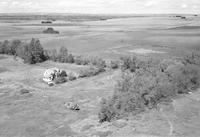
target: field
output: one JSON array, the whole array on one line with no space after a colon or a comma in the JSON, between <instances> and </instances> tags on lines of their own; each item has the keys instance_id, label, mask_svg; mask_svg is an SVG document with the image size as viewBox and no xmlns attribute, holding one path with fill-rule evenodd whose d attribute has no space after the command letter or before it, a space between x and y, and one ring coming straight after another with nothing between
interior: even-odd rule
<instances>
[{"instance_id":1,"label":"field","mask_svg":"<svg viewBox=\"0 0 200 137\"><path fill-rule=\"evenodd\" d=\"M173 17L169 15L170 16L158 16L123 18L95 21L74 22L64 21L56 21L52 24L48 25L41 24L41 20L20 20L15 23L1 23L1 30L0 28L1 35L0 40L11 39L21 39L28 40L33 37L41 40L43 46L48 49L57 48L63 46L65 46L72 52L80 54L89 54L101 56L108 58L111 58L119 56L119 54L132 54L131 51L138 48L151 49L157 50L163 52L172 54L177 56L182 53L182 50L186 50L197 47L200 41L199 38L200 32L199 34L200 27L198 26L200 18L191 15L185 20L178 18ZM61 33L58 35L52 35L44 34L41 32L48 27L52 27Z\"/></svg>"},{"instance_id":2,"label":"field","mask_svg":"<svg viewBox=\"0 0 200 137\"><path fill-rule=\"evenodd\" d=\"M32 65L24 64L20 58L14 59L10 56L6 55L0 55L0 137L97 137L180 137L198 137L200 133L200 90L188 95L183 95L166 104L160 104L157 109L153 109L146 111L134 116L112 122L98 123L98 115L99 105L101 98L106 98L112 95L116 80L119 76L119 70L109 70L94 77L84 78L50 87L42 81L44 71L48 68L55 67L73 72L77 72L88 67L86 66L64 63L64 64L48 61ZM116 59L123 55L130 55L135 54L142 58L150 57L157 58L173 58L180 57L189 52L200 48L200 16L184 15L188 18L184 19L177 18L172 15L152 15L123 17L103 16L96 18L90 16L85 17L80 15L76 19L71 15L69 20L60 15L52 24L41 24L40 16L34 16L30 18L15 16L1 15L0 24L0 41L18 39L29 42L31 38L39 38L42 44L45 49L57 49L62 46L67 47L72 54L98 56L107 60ZM80 111L73 111L66 109L64 104L69 101L76 101L80 106ZM61 34L43 34L42 31L51 26Z\"/></svg>"}]
</instances>

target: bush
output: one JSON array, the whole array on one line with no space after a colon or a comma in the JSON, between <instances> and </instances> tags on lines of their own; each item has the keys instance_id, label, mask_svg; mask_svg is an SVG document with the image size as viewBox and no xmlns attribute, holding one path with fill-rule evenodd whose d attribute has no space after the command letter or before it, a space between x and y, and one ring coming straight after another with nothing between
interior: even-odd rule
<instances>
[{"instance_id":1,"label":"bush","mask_svg":"<svg viewBox=\"0 0 200 137\"><path fill-rule=\"evenodd\" d=\"M112 101L113 100L109 100L103 99L100 103L101 107L99 112L98 114L99 122L101 123L106 121L110 122L112 120L116 117L116 114L114 108L112 104L113 104Z\"/></svg>"},{"instance_id":2,"label":"bush","mask_svg":"<svg viewBox=\"0 0 200 137\"><path fill-rule=\"evenodd\" d=\"M106 67L106 63L103 59L96 57L91 57L88 59L90 64L95 66L99 68L105 68Z\"/></svg>"},{"instance_id":3,"label":"bush","mask_svg":"<svg viewBox=\"0 0 200 137\"><path fill-rule=\"evenodd\" d=\"M184 57L183 62L185 64L191 64L200 66L200 51L199 50L197 51L193 51L193 52L188 54Z\"/></svg>"},{"instance_id":4,"label":"bush","mask_svg":"<svg viewBox=\"0 0 200 137\"><path fill-rule=\"evenodd\" d=\"M105 68L106 67L106 63L103 59L96 57L91 57L81 56L77 56L74 58L74 62L78 65L91 65L95 66L99 68Z\"/></svg>"},{"instance_id":5,"label":"bush","mask_svg":"<svg viewBox=\"0 0 200 137\"><path fill-rule=\"evenodd\" d=\"M78 79L77 78L75 74L71 72L68 74L68 80L71 81Z\"/></svg>"},{"instance_id":6,"label":"bush","mask_svg":"<svg viewBox=\"0 0 200 137\"><path fill-rule=\"evenodd\" d=\"M200 70L198 66L194 65L186 64L188 65L176 65L172 66L167 69L167 73L169 77L169 78L173 83L176 87L177 92L180 93L187 93L192 90L198 88L200 85Z\"/></svg>"},{"instance_id":7,"label":"bush","mask_svg":"<svg viewBox=\"0 0 200 137\"><path fill-rule=\"evenodd\" d=\"M74 64L81 65L87 65L87 63L85 63L82 56L76 56L74 62L76 63Z\"/></svg>"},{"instance_id":8,"label":"bush","mask_svg":"<svg viewBox=\"0 0 200 137\"><path fill-rule=\"evenodd\" d=\"M65 70L62 70L60 74L60 77L67 77L67 74Z\"/></svg>"},{"instance_id":9,"label":"bush","mask_svg":"<svg viewBox=\"0 0 200 137\"><path fill-rule=\"evenodd\" d=\"M59 77L54 79L55 84L61 84L67 82L67 78L65 77Z\"/></svg>"},{"instance_id":10,"label":"bush","mask_svg":"<svg viewBox=\"0 0 200 137\"><path fill-rule=\"evenodd\" d=\"M122 71L129 70L132 72L135 72L137 68L137 57L135 56L123 56L125 57L121 57L120 59L122 63L121 67Z\"/></svg>"},{"instance_id":11,"label":"bush","mask_svg":"<svg viewBox=\"0 0 200 137\"><path fill-rule=\"evenodd\" d=\"M180 61L174 60L165 60L155 66L151 66L155 63L148 63L148 60L145 64L144 63L145 67L137 67L133 72L129 70L123 70L122 74L116 85L114 93L112 97L101 105L101 108L99 113L99 117L100 121L109 121L113 119L118 118L124 115L131 113L137 113L142 111L146 108L151 108L155 107L158 103L164 99L168 99L179 94L187 93L199 87L200 85L200 70L198 66L189 64L185 65ZM129 66L128 64L124 66Z\"/></svg>"},{"instance_id":12,"label":"bush","mask_svg":"<svg viewBox=\"0 0 200 137\"><path fill-rule=\"evenodd\" d=\"M111 69L115 69L119 68L120 64L120 62L118 61L111 61L110 63L110 67Z\"/></svg>"},{"instance_id":13,"label":"bush","mask_svg":"<svg viewBox=\"0 0 200 137\"><path fill-rule=\"evenodd\" d=\"M89 77L97 75L100 73L105 71L105 69L95 67L91 66L89 69L85 69L80 71L79 73L79 77L84 78L85 77Z\"/></svg>"}]
</instances>

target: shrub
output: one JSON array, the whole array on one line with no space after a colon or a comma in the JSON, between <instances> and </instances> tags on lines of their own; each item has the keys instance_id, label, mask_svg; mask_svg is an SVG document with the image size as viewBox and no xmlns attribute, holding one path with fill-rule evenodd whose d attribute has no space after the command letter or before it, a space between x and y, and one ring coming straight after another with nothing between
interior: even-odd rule
<instances>
[{"instance_id":1,"label":"shrub","mask_svg":"<svg viewBox=\"0 0 200 137\"><path fill-rule=\"evenodd\" d=\"M186 93L199 87L200 85L200 70L198 66L189 64L184 65L181 61L173 60L165 60L155 66L151 66L155 63L146 63L145 67L138 67L133 73L129 70L123 71L121 76L116 85L115 90L111 99L107 100L106 103L101 104L101 108L99 114L100 121L110 121L111 119L118 118L124 115L131 113L137 113L144 110L144 108L152 108L156 106L163 99L169 99L174 96L178 94ZM128 66L130 65L125 65Z\"/></svg>"},{"instance_id":2,"label":"shrub","mask_svg":"<svg viewBox=\"0 0 200 137\"><path fill-rule=\"evenodd\" d=\"M184 57L183 62L185 64L192 64L200 66L200 52L198 49L197 51L193 51L193 52L188 54Z\"/></svg>"},{"instance_id":3,"label":"shrub","mask_svg":"<svg viewBox=\"0 0 200 137\"><path fill-rule=\"evenodd\" d=\"M55 84L61 84L67 82L67 78L65 77L59 77L54 79Z\"/></svg>"},{"instance_id":4,"label":"shrub","mask_svg":"<svg viewBox=\"0 0 200 137\"><path fill-rule=\"evenodd\" d=\"M100 102L101 109L100 107L100 110L98 114L99 122L101 123L107 121L109 122L116 117L116 114L114 108L112 104L112 100L108 100L104 99Z\"/></svg>"},{"instance_id":5,"label":"shrub","mask_svg":"<svg viewBox=\"0 0 200 137\"><path fill-rule=\"evenodd\" d=\"M167 73L171 81L175 84L177 92L180 93L187 93L192 90L198 88L200 85L200 70L198 66L194 65L186 64L188 65L176 65L172 66L167 69Z\"/></svg>"},{"instance_id":6,"label":"shrub","mask_svg":"<svg viewBox=\"0 0 200 137\"><path fill-rule=\"evenodd\" d=\"M78 79L77 78L75 74L71 72L68 74L68 80L71 81Z\"/></svg>"},{"instance_id":7,"label":"shrub","mask_svg":"<svg viewBox=\"0 0 200 137\"><path fill-rule=\"evenodd\" d=\"M120 62L118 61L111 61L110 63L110 67L111 69L115 69L119 68L120 64Z\"/></svg>"},{"instance_id":8,"label":"shrub","mask_svg":"<svg viewBox=\"0 0 200 137\"><path fill-rule=\"evenodd\" d=\"M76 63L74 64L81 65L89 65L90 62L89 62L88 58L81 56L76 56L74 62Z\"/></svg>"},{"instance_id":9,"label":"shrub","mask_svg":"<svg viewBox=\"0 0 200 137\"><path fill-rule=\"evenodd\" d=\"M85 77L89 77L97 75L100 73L105 71L105 69L95 67L91 66L89 69L85 69L80 71L79 73L79 77L84 78Z\"/></svg>"},{"instance_id":10,"label":"shrub","mask_svg":"<svg viewBox=\"0 0 200 137\"><path fill-rule=\"evenodd\" d=\"M108 121L109 122L113 119L118 118L121 116L133 111L135 111L140 108L143 108L143 100L139 93L139 90L135 89L133 76L134 75L129 72L126 72L122 73L121 79L118 81L113 95L111 98L112 99L107 100L102 103L101 104L99 115L100 122Z\"/></svg>"},{"instance_id":11,"label":"shrub","mask_svg":"<svg viewBox=\"0 0 200 137\"><path fill-rule=\"evenodd\" d=\"M62 70L60 74L60 77L67 77L67 74L65 70Z\"/></svg>"},{"instance_id":12,"label":"shrub","mask_svg":"<svg viewBox=\"0 0 200 137\"><path fill-rule=\"evenodd\" d=\"M122 71L129 70L132 72L135 72L137 68L137 62L136 64L137 60L136 56L123 56L125 57L121 57L120 59L122 63L121 67Z\"/></svg>"},{"instance_id":13,"label":"shrub","mask_svg":"<svg viewBox=\"0 0 200 137\"><path fill-rule=\"evenodd\" d=\"M106 63L103 59L96 57L91 57L81 56L77 56L74 58L74 62L78 65L91 65L95 66L99 68L105 68L106 67Z\"/></svg>"},{"instance_id":14,"label":"shrub","mask_svg":"<svg viewBox=\"0 0 200 137\"><path fill-rule=\"evenodd\" d=\"M99 68L105 68L106 67L106 63L103 59L96 57L89 57L88 60L89 60L89 64L93 65Z\"/></svg>"}]
</instances>

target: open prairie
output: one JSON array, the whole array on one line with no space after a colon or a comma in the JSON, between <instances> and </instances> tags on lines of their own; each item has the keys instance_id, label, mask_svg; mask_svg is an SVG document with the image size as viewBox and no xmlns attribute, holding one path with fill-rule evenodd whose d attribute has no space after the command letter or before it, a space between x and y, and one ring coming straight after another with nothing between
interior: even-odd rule
<instances>
[{"instance_id":1,"label":"open prairie","mask_svg":"<svg viewBox=\"0 0 200 137\"><path fill-rule=\"evenodd\" d=\"M191 15L187 15L185 20L172 15L154 16L138 16L127 18L117 18L105 20L76 21L72 21L58 20L50 24L41 24L41 20L19 20L14 22L10 21L0 20L0 40L11 39L18 39L29 40L32 38L39 38L41 41L43 46L48 49L57 48L62 46L66 46L71 52L81 54L85 54L96 55L101 56L105 58L115 58L120 55L127 54L132 54L135 49L146 49L157 50L161 53L167 53L159 55L170 55L172 54L176 56L182 55L183 51L192 50L190 49L198 48L200 41L199 37L200 35L200 29L199 25L200 17ZM49 27L52 27L60 32L60 34L43 34L42 31Z\"/></svg>"},{"instance_id":2,"label":"open prairie","mask_svg":"<svg viewBox=\"0 0 200 137\"><path fill-rule=\"evenodd\" d=\"M99 105L102 98L109 98L113 93L116 82L120 75L120 69L112 70L109 69L99 75L68 82L50 87L42 81L43 74L47 68L55 67L69 71L78 72L83 69L87 69L89 66L71 64L48 61L32 65L26 64L19 58L14 58L8 55L0 55L0 137L199 137L200 133L200 90L190 94L183 94L169 102L159 104L156 109L151 109L133 116L131 115L125 119L121 119L110 122L98 123L98 117ZM32 38L39 38L44 49L57 49L64 45L71 53L79 55L85 55L98 56L104 59L117 59L121 56L135 54L141 57L166 58L179 57L192 50L200 49L200 16L186 15L186 19L182 19L178 18L173 15L164 15L152 16L134 16L123 18L112 18L100 20L98 19L71 21L61 18L55 21L51 24L41 24L41 20L32 18L28 20L22 19L6 19L4 18L0 20L0 41L18 39L28 41ZM80 111L73 111L66 108L65 103L73 100L80 105ZM49 27L52 27L61 33L58 34L43 34L43 30Z\"/></svg>"}]
</instances>

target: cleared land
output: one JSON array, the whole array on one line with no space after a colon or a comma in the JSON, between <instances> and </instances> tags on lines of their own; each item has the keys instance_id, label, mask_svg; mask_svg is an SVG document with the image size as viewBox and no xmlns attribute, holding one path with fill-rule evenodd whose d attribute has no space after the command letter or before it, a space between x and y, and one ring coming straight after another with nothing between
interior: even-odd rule
<instances>
[{"instance_id":1,"label":"cleared land","mask_svg":"<svg viewBox=\"0 0 200 137\"><path fill-rule=\"evenodd\" d=\"M81 69L84 69L88 66L80 66L72 64L62 64L49 61L34 65L29 65L25 64L19 59L15 60L9 56L0 56L0 136L5 137L64 137L68 136L79 137L99 136L102 137L131 137L129 136L139 137L198 137L200 133L200 91L177 98L167 104L160 104L157 109L153 109L139 114L135 116L131 116L127 119L119 120L109 123L98 123L98 118L99 102L102 97L109 97L112 93L116 80L119 76L119 70L105 72L93 77L80 79L74 81L51 87L42 82L42 77L46 68L56 67L67 70L77 72ZM199 17L189 16L187 20L183 20L169 16L161 17L140 17L94 21L74 22L66 23L66 21L59 21L52 27L62 33L53 35L41 33L49 26L42 25L40 20L24 20L13 22L0 21L0 40L13 39L21 39L29 41L32 37L40 39L44 47L48 49L57 48L65 46L72 52L80 55L84 54L97 55L107 59L116 59L122 55L137 54L142 57L159 57L161 58L182 56L188 51L193 50L199 47L200 40ZM70 101L75 101L80 105L81 111L72 111L65 108L64 103ZM27 89L29 92L22 92Z\"/></svg>"}]
</instances>

